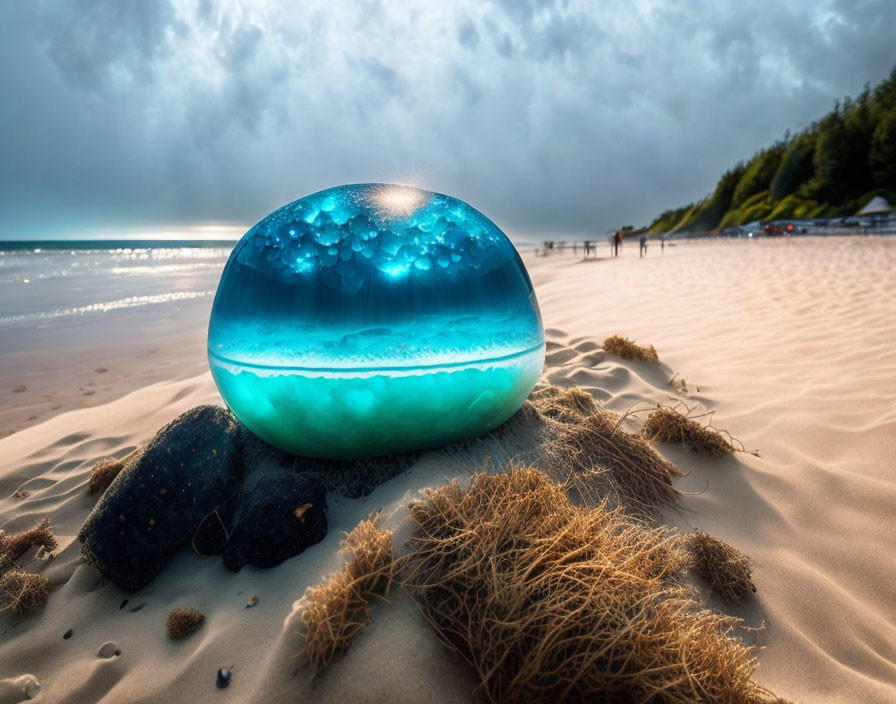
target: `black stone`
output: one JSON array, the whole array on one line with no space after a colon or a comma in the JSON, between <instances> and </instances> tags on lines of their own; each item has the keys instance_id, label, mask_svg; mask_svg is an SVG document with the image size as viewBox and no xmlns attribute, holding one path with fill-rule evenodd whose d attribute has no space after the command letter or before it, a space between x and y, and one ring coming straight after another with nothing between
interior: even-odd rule
<instances>
[{"instance_id":1,"label":"black stone","mask_svg":"<svg viewBox=\"0 0 896 704\"><path fill-rule=\"evenodd\" d=\"M225 524L230 525L239 499L243 476L242 455L237 449L238 426L234 417L224 408L213 406L199 406L182 415L160 430L148 444L138 460L124 469L100 499L80 530L81 552L85 559L124 589L137 590L148 584L165 565L180 544L192 539L204 518L216 512Z\"/></svg>"},{"instance_id":2,"label":"black stone","mask_svg":"<svg viewBox=\"0 0 896 704\"><path fill-rule=\"evenodd\" d=\"M254 489L242 498L238 521L231 534L224 552L223 563L229 570L238 571L246 564L262 567L272 567L302 552L308 547L322 540L327 533L327 514L326 493L322 484L314 478L289 472L281 472L261 478Z\"/></svg>"},{"instance_id":3,"label":"black stone","mask_svg":"<svg viewBox=\"0 0 896 704\"><path fill-rule=\"evenodd\" d=\"M201 521L192 539L192 546L195 552L202 557L207 557L223 553L227 540L230 524L226 525L218 512L214 511Z\"/></svg>"},{"instance_id":4,"label":"black stone","mask_svg":"<svg viewBox=\"0 0 896 704\"><path fill-rule=\"evenodd\" d=\"M225 688L229 685L232 675L231 671L227 668L220 668L217 673L216 684L217 688Z\"/></svg>"}]
</instances>

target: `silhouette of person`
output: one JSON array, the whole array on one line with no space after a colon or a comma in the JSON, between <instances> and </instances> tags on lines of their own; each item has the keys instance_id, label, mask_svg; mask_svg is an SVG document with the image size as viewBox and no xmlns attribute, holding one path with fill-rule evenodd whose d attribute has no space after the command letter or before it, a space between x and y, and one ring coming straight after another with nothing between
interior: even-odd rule
<instances>
[{"instance_id":1,"label":"silhouette of person","mask_svg":"<svg viewBox=\"0 0 896 704\"><path fill-rule=\"evenodd\" d=\"M640 240L639 256L642 257L646 255L647 249L647 243L645 235L641 235Z\"/></svg>"}]
</instances>

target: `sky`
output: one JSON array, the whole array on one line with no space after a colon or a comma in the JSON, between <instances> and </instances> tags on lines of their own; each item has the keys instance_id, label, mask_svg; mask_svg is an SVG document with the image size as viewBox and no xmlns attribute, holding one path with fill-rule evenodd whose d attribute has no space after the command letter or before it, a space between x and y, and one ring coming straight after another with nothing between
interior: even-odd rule
<instances>
[{"instance_id":1,"label":"sky","mask_svg":"<svg viewBox=\"0 0 896 704\"><path fill-rule=\"evenodd\" d=\"M798 131L831 109L835 100L881 81L896 64L896 3L892 0L687 0L477 0L231 1L191 0L4 0L0 10L0 239L151 236L155 233L235 236L281 205L323 188L362 181L407 183L461 198L483 212L514 238L599 235L627 224L646 225L661 211L695 201L711 191L722 172L790 131Z\"/></svg>"}]
</instances>

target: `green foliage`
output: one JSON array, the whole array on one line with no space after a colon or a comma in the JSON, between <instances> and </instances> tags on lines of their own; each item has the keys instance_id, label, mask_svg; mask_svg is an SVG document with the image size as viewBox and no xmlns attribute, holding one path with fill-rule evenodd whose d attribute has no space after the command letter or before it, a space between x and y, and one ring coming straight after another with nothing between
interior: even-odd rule
<instances>
[{"instance_id":1,"label":"green foliage","mask_svg":"<svg viewBox=\"0 0 896 704\"><path fill-rule=\"evenodd\" d=\"M722 219L730 208L734 191L746 171L746 166L740 162L735 168L725 173L720 180L713 194L706 200L690 211L686 217L675 227L676 231L707 231L716 229Z\"/></svg>"},{"instance_id":2,"label":"green foliage","mask_svg":"<svg viewBox=\"0 0 896 704\"><path fill-rule=\"evenodd\" d=\"M743 175L733 192L731 206L735 208L742 206L746 201L755 195L769 190L769 184L779 168L784 150L784 143L778 143L771 148L760 152L749 162Z\"/></svg>"},{"instance_id":3,"label":"green foliage","mask_svg":"<svg viewBox=\"0 0 896 704\"><path fill-rule=\"evenodd\" d=\"M868 85L856 99L847 98L836 103L832 111L797 135L790 136L759 152L746 164L740 163L721 177L712 195L702 202L663 212L648 228L649 232L713 231L758 220L829 217L854 213L875 195L881 195L896 204L896 66L888 77L872 90Z\"/></svg>"},{"instance_id":4,"label":"green foliage","mask_svg":"<svg viewBox=\"0 0 896 704\"><path fill-rule=\"evenodd\" d=\"M677 209L667 210L658 217L648 226L647 231L651 233L666 233L675 230L677 226L694 207L694 203Z\"/></svg>"},{"instance_id":5,"label":"green foliage","mask_svg":"<svg viewBox=\"0 0 896 704\"><path fill-rule=\"evenodd\" d=\"M896 189L896 107L884 114L874 131L871 141L869 155L869 165L876 185L885 188Z\"/></svg>"},{"instance_id":6,"label":"green foliage","mask_svg":"<svg viewBox=\"0 0 896 704\"><path fill-rule=\"evenodd\" d=\"M803 134L792 140L783 155L779 166L770 183L770 188L773 199L777 201L793 193L797 188L811 179L813 172L813 157L815 150L815 134Z\"/></svg>"}]
</instances>

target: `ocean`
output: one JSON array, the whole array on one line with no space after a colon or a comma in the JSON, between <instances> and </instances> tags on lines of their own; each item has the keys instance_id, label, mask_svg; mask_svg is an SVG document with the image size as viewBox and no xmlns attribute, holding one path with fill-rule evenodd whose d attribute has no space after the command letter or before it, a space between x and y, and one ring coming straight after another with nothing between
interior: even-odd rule
<instances>
[{"instance_id":1,"label":"ocean","mask_svg":"<svg viewBox=\"0 0 896 704\"><path fill-rule=\"evenodd\" d=\"M100 318L111 311L162 306L176 302L213 297L224 265L235 242L227 241L193 241L108 240L104 241L0 242L0 336L6 337L21 326L48 326L76 318Z\"/></svg>"}]
</instances>

